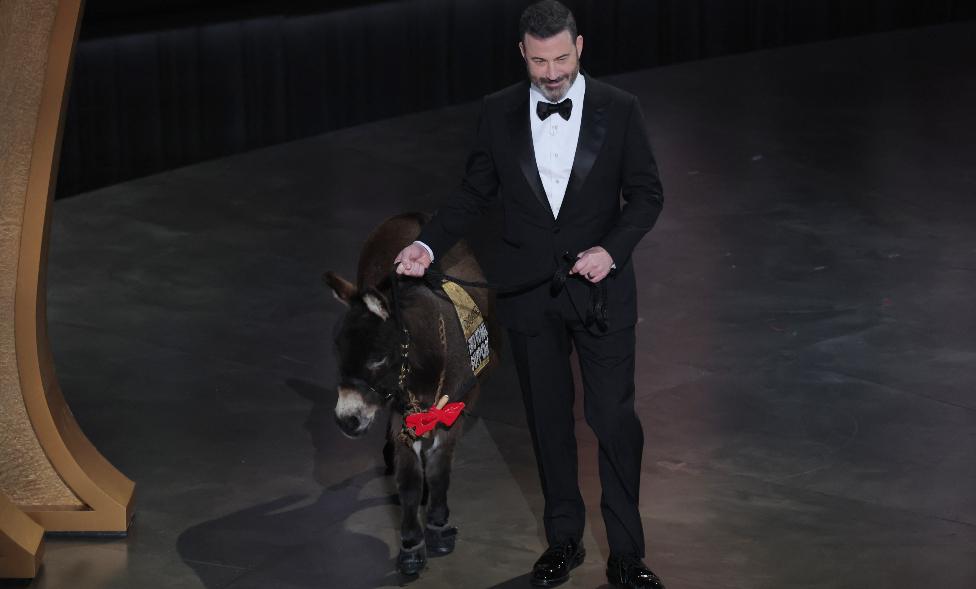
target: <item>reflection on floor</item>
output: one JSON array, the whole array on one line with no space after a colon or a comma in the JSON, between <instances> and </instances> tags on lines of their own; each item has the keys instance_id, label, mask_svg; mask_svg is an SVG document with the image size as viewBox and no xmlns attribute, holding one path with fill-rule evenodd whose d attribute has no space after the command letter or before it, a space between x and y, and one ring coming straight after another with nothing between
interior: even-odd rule
<instances>
[{"instance_id":1,"label":"reflection on floor","mask_svg":"<svg viewBox=\"0 0 976 589\"><path fill-rule=\"evenodd\" d=\"M611 80L641 97L666 184L666 213L635 254L640 282L638 405L647 437L641 498L651 565L672 589L924 587L967 589L976 586L976 314L971 303L976 280L974 137L976 132L976 24L960 24L751 54L620 76ZM112 462L138 483L137 517L127 540L51 539L37 588L352 588L400 585L394 570L397 511L392 481L380 473L382 433L347 441L332 423L335 369L330 347L331 326L341 310L318 280L327 267L352 277L358 248L367 231L384 217L405 210L430 210L458 181L477 114L476 104L369 125L150 177L57 203L51 251L50 329L63 388L83 429ZM493 375L459 450L450 502L461 533L456 554L432 562L413 587L520 587L542 547L540 491L511 365ZM605 556L593 436L580 420L581 474L589 510L588 559L567 587L600 587Z\"/></svg>"}]
</instances>

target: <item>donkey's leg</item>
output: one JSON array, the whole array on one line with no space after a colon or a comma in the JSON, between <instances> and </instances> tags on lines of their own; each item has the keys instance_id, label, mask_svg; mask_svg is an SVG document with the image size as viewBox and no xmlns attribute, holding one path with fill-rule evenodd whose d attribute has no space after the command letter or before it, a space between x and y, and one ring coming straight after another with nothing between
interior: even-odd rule
<instances>
[{"instance_id":1,"label":"donkey's leg","mask_svg":"<svg viewBox=\"0 0 976 589\"><path fill-rule=\"evenodd\" d=\"M455 446L460 429L460 424L456 424L451 431L437 430L436 436L433 446L426 452L426 477L429 494L425 535L428 553L432 556L446 555L454 551L457 528L448 525L449 513L447 498Z\"/></svg>"},{"instance_id":2,"label":"donkey's leg","mask_svg":"<svg viewBox=\"0 0 976 589\"><path fill-rule=\"evenodd\" d=\"M397 441L393 426L393 412L391 411L388 419L386 431L386 440L382 452L384 461L385 475L392 475L395 471L395 448Z\"/></svg>"},{"instance_id":3,"label":"donkey's leg","mask_svg":"<svg viewBox=\"0 0 976 589\"><path fill-rule=\"evenodd\" d=\"M397 567L400 572L407 575L416 575L426 566L426 550L424 540L424 531L420 523L419 510L423 484L423 470L420 458L413 446L402 443L396 443L396 480L402 513L401 534L401 549L397 559Z\"/></svg>"}]
</instances>

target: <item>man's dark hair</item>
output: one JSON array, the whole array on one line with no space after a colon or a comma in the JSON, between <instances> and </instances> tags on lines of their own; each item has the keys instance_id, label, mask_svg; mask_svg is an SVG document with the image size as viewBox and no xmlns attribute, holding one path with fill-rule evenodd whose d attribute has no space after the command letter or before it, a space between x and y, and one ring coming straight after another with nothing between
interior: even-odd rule
<instances>
[{"instance_id":1,"label":"man's dark hair","mask_svg":"<svg viewBox=\"0 0 976 589\"><path fill-rule=\"evenodd\" d=\"M571 38L575 40L578 34L576 21L571 11L565 6L556 0L542 0L527 7L521 15L519 26L519 41L524 41L526 33L540 39L546 39L558 34L565 30L569 32Z\"/></svg>"}]
</instances>

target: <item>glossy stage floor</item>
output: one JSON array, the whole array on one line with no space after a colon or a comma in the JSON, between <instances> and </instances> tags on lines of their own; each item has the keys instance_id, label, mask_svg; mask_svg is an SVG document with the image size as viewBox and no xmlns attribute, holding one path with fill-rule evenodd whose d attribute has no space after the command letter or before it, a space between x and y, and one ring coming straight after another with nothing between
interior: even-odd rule
<instances>
[{"instance_id":1,"label":"glossy stage floor","mask_svg":"<svg viewBox=\"0 0 976 589\"><path fill-rule=\"evenodd\" d=\"M639 72L610 79L641 98L666 187L665 213L635 254L641 288L637 404L646 434L641 503L649 546L647 560L672 589L901 588L976 588L976 309L976 22L780 49ZM109 459L138 483L136 519L126 539L51 538L37 588L358 588L396 585L397 517L392 481L380 472L382 437L378 428L362 441L344 439L332 421L336 374L329 336L341 309L319 282L325 268L353 276L358 248L367 231L386 216L406 210L430 210L459 180L479 106L472 104L390 120L164 173L56 203L50 266L50 331L63 388L82 427ZM511 364L496 372L465 430L450 498L460 536L455 554L432 562L413 587L521 587L542 548L541 495ZM585 540L590 554L567 587L600 587L607 552L601 520L594 437L579 420L581 479L589 511Z\"/></svg>"}]
</instances>

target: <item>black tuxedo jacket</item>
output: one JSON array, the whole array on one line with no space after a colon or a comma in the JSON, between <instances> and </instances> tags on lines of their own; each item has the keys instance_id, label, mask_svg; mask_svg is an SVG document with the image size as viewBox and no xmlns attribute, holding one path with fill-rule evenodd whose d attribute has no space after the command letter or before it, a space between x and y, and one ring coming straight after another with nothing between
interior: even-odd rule
<instances>
[{"instance_id":1,"label":"black tuxedo jacket","mask_svg":"<svg viewBox=\"0 0 976 589\"><path fill-rule=\"evenodd\" d=\"M617 267L607 278L608 332L636 324L636 283L630 255L641 238L654 224L663 206L662 190L638 101L634 96L587 76L580 133L572 171L558 217L553 216L536 165L529 121L529 82L522 82L485 97L474 147L469 156L462 185L442 205L417 238L432 248L436 259L467 233L487 209L496 203L501 205L504 225L497 249L485 271L490 281L505 285L519 284L552 274L565 251L574 255L597 244L607 249ZM548 284L516 295L498 297L499 317L504 326L525 333L535 333L549 296ZM584 311L590 287L582 279L570 278L566 287L576 308Z\"/></svg>"}]
</instances>

